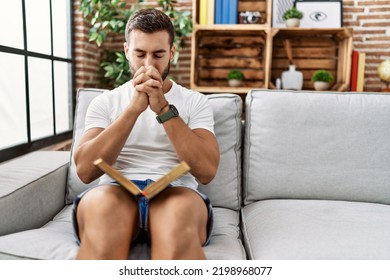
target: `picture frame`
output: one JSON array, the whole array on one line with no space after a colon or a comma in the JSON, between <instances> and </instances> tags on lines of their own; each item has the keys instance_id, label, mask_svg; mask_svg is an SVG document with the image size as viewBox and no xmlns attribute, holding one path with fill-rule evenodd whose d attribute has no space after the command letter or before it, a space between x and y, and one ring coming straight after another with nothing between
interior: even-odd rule
<instances>
[{"instance_id":1,"label":"picture frame","mask_svg":"<svg viewBox=\"0 0 390 280\"><path fill-rule=\"evenodd\" d=\"M285 27L285 23L283 19L283 15L287 10L295 6L294 0L273 0L272 3L272 27L277 28L281 28Z\"/></svg>"},{"instance_id":2,"label":"picture frame","mask_svg":"<svg viewBox=\"0 0 390 280\"><path fill-rule=\"evenodd\" d=\"M295 7L299 10L304 13L304 17L301 20L300 27L305 28L339 28L343 26L343 17L342 0L332 0L328 1L310 0L311 1L303 0L295 0Z\"/></svg>"}]
</instances>

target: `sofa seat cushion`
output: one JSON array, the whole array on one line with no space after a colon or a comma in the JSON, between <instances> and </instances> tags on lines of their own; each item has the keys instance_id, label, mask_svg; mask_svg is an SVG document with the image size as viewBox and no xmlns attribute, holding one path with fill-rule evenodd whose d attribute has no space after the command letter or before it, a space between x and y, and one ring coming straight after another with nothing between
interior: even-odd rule
<instances>
[{"instance_id":1,"label":"sofa seat cushion","mask_svg":"<svg viewBox=\"0 0 390 280\"><path fill-rule=\"evenodd\" d=\"M246 253L241 240L240 223L239 212L228 209L216 207L214 210L214 225L210 242L207 246L203 247L207 259L216 260L246 260ZM150 259L150 248L145 244L137 244L131 251L129 259Z\"/></svg>"},{"instance_id":2,"label":"sofa seat cushion","mask_svg":"<svg viewBox=\"0 0 390 280\"><path fill-rule=\"evenodd\" d=\"M241 240L240 221L239 212L228 209L216 207L214 210L214 225L211 238L209 244L203 248L207 259L214 260L246 260L246 253ZM142 244L137 244L131 251L129 259L150 259L150 248L144 243Z\"/></svg>"},{"instance_id":3,"label":"sofa seat cushion","mask_svg":"<svg viewBox=\"0 0 390 280\"><path fill-rule=\"evenodd\" d=\"M268 200L256 202L243 208L242 213L244 242L250 259L267 259L271 260L280 259L284 260L297 259L313 259L317 260L324 259L359 259L363 260L370 259L390 259L390 206L381 204L354 202L314 200Z\"/></svg>"},{"instance_id":4,"label":"sofa seat cushion","mask_svg":"<svg viewBox=\"0 0 390 280\"><path fill-rule=\"evenodd\" d=\"M67 205L54 219L41 228L11 234L0 237L0 259L30 259L59 260L74 259L77 253L78 247L74 235L72 223L72 209L73 205ZM212 259L246 259L245 251L240 239L239 216L239 212L228 209L215 208L215 225L212 234L212 240L208 246L204 248L207 258ZM150 258L149 248L142 243L131 249L130 259L146 259Z\"/></svg>"},{"instance_id":5,"label":"sofa seat cushion","mask_svg":"<svg viewBox=\"0 0 390 280\"><path fill-rule=\"evenodd\" d=\"M241 240L240 221L239 212L228 209L222 208L214 208L214 225L210 242L208 246L204 247L205 254L208 259L219 260L246 260L246 253L243 245Z\"/></svg>"},{"instance_id":6,"label":"sofa seat cushion","mask_svg":"<svg viewBox=\"0 0 390 280\"><path fill-rule=\"evenodd\" d=\"M16 233L0 237L0 259L48 259L58 260L73 259L76 254L78 247L75 241L71 220L72 206L67 206L56 215L54 219L41 228Z\"/></svg>"},{"instance_id":7,"label":"sofa seat cushion","mask_svg":"<svg viewBox=\"0 0 390 280\"><path fill-rule=\"evenodd\" d=\"M65 191L69 158L69 152L51 151L36 151L0 164L0 236L18 231L40 227L49 221L64 207Z\"/></svg>"}]
</instances>

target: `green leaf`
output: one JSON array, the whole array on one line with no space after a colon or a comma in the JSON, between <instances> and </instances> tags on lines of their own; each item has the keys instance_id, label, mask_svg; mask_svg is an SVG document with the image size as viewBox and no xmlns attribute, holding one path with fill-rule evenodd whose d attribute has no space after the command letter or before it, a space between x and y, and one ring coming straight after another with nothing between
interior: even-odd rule
<instances>
[{"instance_id":1,"label":"green leaf","mask_svg":"<svg viewBox=\"0 0 390 280\"><path fill-rule=\"evenodd\" d=\"M100 28L101 27L101 23L100 22L96 22L93 26L92 28L94 28L96 30Z\"/></svg>"},{"instance_id":2,"label":"green leaf","mask_svg":"<svg viewBox=\"0 0 390 280\"><path fill-rule=\"evenodd\" d=\"M116 27L117 21L113 19L109 22L109 23L112 28L114 29Z\"/></svg>"},{"instance_id":3,"label":"green leaf","mask_svg":"<svg viewBox=\"0 0 390 280\"><path fill-rule=\"evenodd\" d=\"M119 81L120 80L123 74L123 70L121 70L118 75L116 79L114 80Z\"/></svg>"},{"instance_id":4,"label":"green leaf","mask_svg":"<svg viewBox=\"0 0 390 280\"><path fill-rule=\"evenodd\" d=\"M173 64L177 64L178 62L179 57L179 53L177 50L174 55Z\"/></svg>"},{"instance_id":5,"label":"green leaf","mask_svg":"<svg viewBox=\"0 0 390 280\"><path fill-rule=\"evenodd\" d=\"M114 72L114 70L112 66L113 65L108 65L103 68L106 72L104 76L106 77L110 77Z\"/></svg>"},{"instance_id":6,"label":"green leaf","mask_svg":"<svg viewBox=\"0 0 390 280\"><path fill-rule=\"evenodd\" d=\"M99 34L97 33L92 33L91 35L90 33L89 41L93 41L96 40Z\"/></svg>"},{"instance_id":7,"label":"green leaf","mask_svg":"<svg viewBox=\"0 0 390 280\"><path fill-rule=\"evenodd\" d=\"M97 35L96 42L99 47L100 47L103 41L103 39L100 33Z\"/></svg>"},{"instance_id":8,"label":"green leaf","mask_svg":"<svg viewBox=\"0 0 390 280\"><path fill-rule=\"evenodd\" d=\"M106 32L104 31L100 31L100 33L99 33L103 41L104 40L106 39Z\"/></svg>"}]
</instances>

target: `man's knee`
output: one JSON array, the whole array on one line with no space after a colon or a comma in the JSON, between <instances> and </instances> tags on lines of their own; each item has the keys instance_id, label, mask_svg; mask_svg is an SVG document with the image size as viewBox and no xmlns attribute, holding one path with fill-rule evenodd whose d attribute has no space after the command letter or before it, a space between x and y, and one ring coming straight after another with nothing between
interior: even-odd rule
<instances>
[{"instance_id":1,"label":"man's knee","mask_svg":"<svg viewBox=\"0 0 390 280\"><path fill-rule=\"evenodd\" d=\"M124 227L136 228L138 224L138 207L135 201L127 192L116 186L102 186L91 190L82 198L77 208L77 219L80 229L84 228L85 224L89 224L89 227L110 227L114 224L118 225L120 224L126 226Z\"/></svg>"},{"instance_id":2,"label":"man's knee","mask_svg":"<svg viewBox=\"0 0 390 280\"><path fill-rule=\"evenodd\" d=\"M134 199L124 190L118 186L108 185L104 185L95 188L86 193L79 203L79 208L82 209L83 208L88 211L95 211L99 214L113 213L122 209L126 210L128 208L136 208L137 206Z\"/></svg>"}]
</instances>

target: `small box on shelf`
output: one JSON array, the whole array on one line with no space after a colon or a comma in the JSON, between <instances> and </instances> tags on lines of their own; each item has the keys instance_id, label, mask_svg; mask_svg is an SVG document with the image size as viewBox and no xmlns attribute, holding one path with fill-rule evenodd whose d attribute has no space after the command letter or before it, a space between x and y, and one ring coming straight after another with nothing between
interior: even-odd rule
<instances>
[{"instance_id":1,"label":"small box on shelf","mask_svg":"<svg viewBox=\"0 0 390 280\"><path fill-rule=\"evenodd\" d=\"M269 27L271 24L271 5L268 5L267 0L239 0L238 3L238 24L261 24Z\"/></svg>"}]
</instances>

